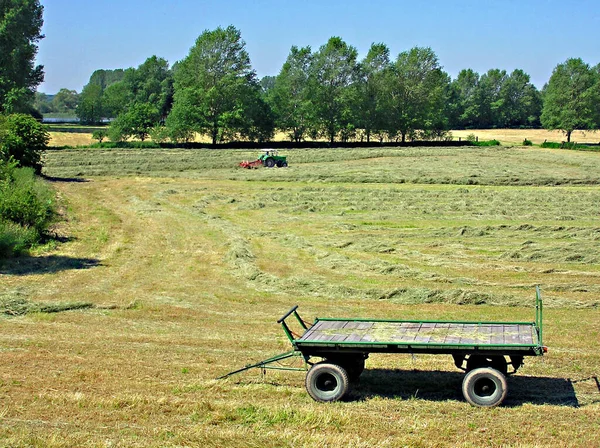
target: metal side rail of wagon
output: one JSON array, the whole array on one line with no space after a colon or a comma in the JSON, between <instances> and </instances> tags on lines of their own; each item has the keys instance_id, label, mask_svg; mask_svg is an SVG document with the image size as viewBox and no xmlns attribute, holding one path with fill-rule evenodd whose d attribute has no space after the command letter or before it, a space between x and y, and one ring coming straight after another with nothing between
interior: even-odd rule
<instances>
[{"instance_id":1,"label":"metal side rail of wagon","mask_svg":"<svg viewBox=\"0 0 600 448\"><path fill-rule=\"evenodd\" d=\"M303 321L295 306L277 321L282 327L293 347L291 351L229 373L225 377L253 368L271 368L289 370L308 370L305 381L306 388L310 396L317 401L330 402L342 399L347 393L351 383L357 381L365 367L365 360L373 353L444 354L451 355L455 365L466 373L462 385L462 391L466 400L474 406L487 407L498 406L505 398L508 390L506 376L517 372L526 356L542 356L548 350L543 344L543 305L540 290L536 287L536 313L534 322L472 322L448 321L318 318L310 325ZM294 356L302 356L308 369L272 366L272 364ZM303 334L295 334L285 320L293 315L302 328ZM313 362L314 357L322 360Z\"/></svg>"}]
</instances>

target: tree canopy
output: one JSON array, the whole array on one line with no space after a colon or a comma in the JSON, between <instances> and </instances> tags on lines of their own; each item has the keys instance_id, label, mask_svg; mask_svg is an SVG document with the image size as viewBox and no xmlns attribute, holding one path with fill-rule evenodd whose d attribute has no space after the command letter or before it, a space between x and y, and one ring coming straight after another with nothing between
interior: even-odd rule
<instances>
[{"instance_id":1,"label":"tree canopy","mask_svg":"<svg viewBox=\"0 0 600 448\"><path fill-rule=\"evenodd\" d=\"M314 54L309 77L310 94L312 99L316 118L320 124L319 134L328 138L330 142L334 141L339 132L352 123L353 103L354 99L351 87L358 77L357 54L356 48L348 44L338 37L333 37Z\"/></svg>"},{"instance_id":2,"label":"tree canopy","mask_svg":"<svg viewBox=\"0 0 600 448\"><path fill-rule=\"evenodd\" d=\"M597 129L600 125L600 76L598 67L592 68L580 59L570 58L565 63L557 65L545 89L544 96L544 103L541 118L542 125L547 129L557 129L563 131L566 135L569 143L572 132L577 129Z\"/></svg>"},{"instance_id":3,"label":"tree canopy","mask_svg":"<svg viewBox=\"0 0 600 448\"><path fill-rule=\"evenodd\" d=\"M449 77L442 69L434 52L429 48L415 47L409 51L400 53L395 63L387 70L385 91L387 119L385 126L390 135L399 134L404 143L407 136L417 131L428 131L444 128L444 109L446 86L449 82Z\"/></svg>"},{"instance_id":4,"label":"tree canopy","mask_svg":"<svg viewBox=\"0 0 600 448\"><path fill-rule=\"evenodd\" d=\"M359 93L357 112L359 117L358 126L364 130L367 142L369 142L373 131L381 135L385 127L386 111L384 106L385 102L383 97L385 84L385 75L390 65L390 52L388 47L382 43L377 44L373 43L370 48L368 53L364 59L359 64L359 81L357 85Z\"/></svg>"},{"instance_id":5,"label":"tree canopy","mask_svg":"<svg viewBox=\"0 0 600 448\"><path fill-rule=\"evenodd\" d=\"M107 118L114 120L112 136L119 139L132 137L189 142L199 134L209 137L213 144L233 140L269 141L277 129L286 133L292 141L300 142L306 139L326 138L330 142L360 139L385 141L447 138L447 129L514 128L544 127L564 130L568 140L573 129L596 129L600 122L600 64L591 67L576 58L558 66L550 82L542 93L532 84L529 75L519 68L509 72L495 67L482 74L464 68L453 80L443 69L434 51L427 47L414 47L393 57L385 43L373 43L365 57L359 61L357 50L339 37L332 37L314 53L310 47L293 47L277 76L265 76L258 81L239 29L230 27L203 31L186 57L171 67L165 59L153 55L137 68L95 71L80 95L63 88L55 97L36 94L36 105L41 112L71 110L76 105L77 114L84 123L97 123Z\"/></svg>"},{"instance_id":6,"label":"tree canopy","mask_svg":"<svg viewBox=\"0 0 600 448\"><path fill-rule=\"evenodd\" d=\"M41 33L43 22L43 8L38 0L1 0L0 6L0 112L29 112L33 104L36 87L44 80L43 66L39 65L35 66L34 61L37 51L37 43L44 37Z\"/></svg>"},{"instance_id":7,"label":"tree canopy","mask_svg":"<svg viewBox=\"0 0 600 448\"><path fill-rule=\"evenodd\" d=\"M292 141L299 142L303 140L311 126L313 119L313 107L308 88L308 83L312 59L312 55L310 47L299 48L293 45L290 52L279 74L275 79L272 89L267 92L267 100L270 104L276 117L276 123L279 129L287 133Z\"/></svg>"},{"instance_id":8,"label":"tree canopy","mask_svg":"<svg viewBox=\"0 0 600 448\"><path fill-rule=\"evenodd\" d=\"M206 30L199 36L187 57L179 63L174 75L175 87L173 113L166 122L171 128L210 135L213 144L238 134L246 135L252 127L246 120L255 121L250 113L258 113L261 107L256 107L258 102L262 101L260 97L260 88L239 30L232 26L225 28L220 27L212 31Z\"/></svg>"},{"instance_id":9,"label":"tree canopy","mask_svg":"<svg viewBox=\"0 0 600 448\"><path fill-rule=\"evenodd\" d=\"M49 140L49 135L45 128L32 117L25 114L11 114L7 116L0 115L0 160L7 162L16 162L17 166L33 168L39 174L42 168L42 153L47 147Z\"/></svg>"}]
</instances>

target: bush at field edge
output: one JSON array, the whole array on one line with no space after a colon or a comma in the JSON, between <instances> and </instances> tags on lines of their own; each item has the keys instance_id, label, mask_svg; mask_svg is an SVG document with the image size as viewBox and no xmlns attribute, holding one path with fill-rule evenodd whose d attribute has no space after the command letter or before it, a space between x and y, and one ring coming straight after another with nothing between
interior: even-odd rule
<instances>
[{"instance_id":1,"label":"bush at field edge","mask_svg":"<svg viewBox=\"0 0 600 448\"><path fill-rule=\"evenodd\" d=\"M32 168L17 168L15 162L0 161L0 256L8 256L19 253L40 241L42 237L54 221L56 216L54 192L46 183L36 177Z\"/></svg>"}]
</instances>

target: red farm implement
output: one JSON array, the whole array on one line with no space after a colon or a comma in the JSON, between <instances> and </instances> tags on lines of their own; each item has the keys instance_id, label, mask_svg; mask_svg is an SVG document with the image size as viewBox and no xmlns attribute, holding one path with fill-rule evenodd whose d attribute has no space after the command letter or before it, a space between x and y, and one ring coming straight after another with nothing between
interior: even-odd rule
<instances>
[{"instance_id":1,"label":"red farm implement","mask_svg":"<svg viewBox=\"0 0 600 448\"><path fill-rule=\"evenodd\" d=\"M254 161L244 161L239 164L240 167L249 169L258 168L263 166L263 162L260 160L256 160Z\"/></svg>"}]
</instances>

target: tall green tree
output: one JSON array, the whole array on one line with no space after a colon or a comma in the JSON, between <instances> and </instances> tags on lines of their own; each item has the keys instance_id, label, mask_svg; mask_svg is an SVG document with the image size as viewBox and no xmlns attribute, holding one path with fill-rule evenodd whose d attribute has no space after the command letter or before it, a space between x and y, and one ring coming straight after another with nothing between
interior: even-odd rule
<instances>
[{"instance_id":1,"label":"tall green tree","mask_svg":"<svg viewBox=\"0 0 600 448\"><path fill-rule=\"evenodd\" d=\"M335 137L343 130L352 124L356 107L356 93L351 87L358 77L357 54L356 48L347 44L340 37L332 37L326 44L320 47L319 51L314 54L310 74L310 81L311 97L317 122L317 131L328 138L331 143L335 142Z\"/></svg>"},{"instance_id":2,"label":"tall green tree","mask_svg":"<svg viewBox=\"0 0 600 448\"><path fill-rule=\"evenodd\" d=\"M160 117L160 113L151 103L134 103L127 111L119 115L111 124L109 131L110 138L114 141L122 141L134 136L143 141L147 138L151 131L158 121Z\"/></svg>"},{"instance_id":3,"label":"tall green tree","mask_svg":"<svg viewBox=\"0 0 600 448\"><path fill-rule=\"evenodd\" d=\"M133 102L133 96L131 91L127 84L123 81L119 81L110 85L104 89L101 95L101 105L104 113L107 118L115 118L126 111ZM84 97L83 92L81 97Z\"/></svg>"},{"instance_id":4,"label":"tall green tree","mask_svg":"<svg viewBox=\"0 0 600 448\"><path fill-rule=\"evenodd\" d=\"M41 92L35 92L34 99L34 103L33 105L36 110L42 114L54 112L54 108L52 102L52 97Z\"/></svg>"},{"instance_id":5,"label":"tall green tree","mask_svg":"<svg viewBox=\"0 0 600 448\"><path fill-rule=\"evenodd\" d=\"M173 100L173 76L168 63L165 59L153 56L149 58L136 69L132 69L126 70L122 82L130 93L132 103L146 103L151 105L159 112L159 116L164 120L168 114L172 106Z\"/></svg>"},{"instance_id":6,"label":"tall green tree","mask_svg":"<svg viewBox=\"0 0 600 448\"><path fill-rule=\"evenodd\" d=\"M593 69L580 58L572 58L556 66L545 89L544 96L544 103L541 117L541 121L544 128L552 130L557 129L562 131L566 134L568 143L570 141L572 132L577 129L584 130L594 130L600 126L600 120L598 106L600 102L600 84L598 71Z\"/></svg>"},{"instance_id":7,"label":"tall green tree","mask_svg":"<svg viewBox=\"0 0 600 448\"><path fill-rule=\"evenodd\" d=\"M452 112L455 122L452 123L453 127L468 128L479 127L480 105L478 95L479 74L471 69L462 69L459 73L456 79L452 83L451 88L454 101L452 108Z\"/></svg>"},{"instance_id":8,"label":"tall green tree","mask_svg":"<svg viewBox=\"0 0 600 448\"><path fill-rule=\"evenodd\" d=\"M380 131L384 128L385 116L384 101L383 97L384 93L385 71L389 68L390 62L390 52L388 47L382 43L373 43L370 48L364 60L360 62L359 67L360 73L359 80L356 84L359 93L358 108L357 112L359 119L357 125L364 130L367 142L370 142L372 133Z\"/></svg>"},{"instance_id":9,"label":"tall green tree","mask_svg":"<svg viewBox=\"0 0 600 448\"><path fill-rule=\"evenodd\" d=\"M111 85L122 80L125 75L125 70L121 69L108 70L100 69L95 71L94 71L90 77L88 84L94 84L100 86L102 91Z\"/></svg>"},{"instance_id":10,"label":"tall green tree","mask_svg":"<svg viewBox=\"0 0 600 448\"><path fill-rule=\"evenodd\" d=\"M26 112L31 109L34 99L34 93L37 87L44 79L43 67L39 65L35 66L34 61L37 51L37 44L44 37L41 33L43 22L43 8L38 0L0 0L0 112Z\"/></svg>"},{"instance_id":11,"label":"tall green tree","mask_svg":"<svg viewBox=\"0 0 600 448\"><path fill-rule=\"evenodd\" d=\"M83 89L80 97L80 101L76 111L76 114L83 124L96 124L101 122L106 115L102 98L103 94L102 87L98 84L94 84L88 83Z\"/></svg>"},{"instance_id":12,"label":"tall green tree","mask_svg":"<svg viewBox=\"0 0 600 448\"><path fill-rule=\"evenodd\" d=\"M159 113L157 120L164 122L172 106L173 98L173 75L166 60L153 55L137 68L129 68L124 71L120 80L109 85L103 90L102 101L104 112L108 117L115 118L129 111L133 106L141 104L148 104Z\"/></svg>"},{"instance_id":13,"label":"tall green tree","mask_svg":"<svg viewBox=\"0 0 600 448\"><path fill-rule=\"evenodd\" d=\"M103 118L110 118L112 110L105 102L104 93L107 88L123 79L125 72L123 69L109 70L104 70L100 69L93 72L88 83L83 89L79 97L79 104L76 111L77 115L82 122L88 124L96 124L101 122Z\"/></svg>"},{"instance_id":14,"label":"tall green tree","mask_svg":"<svg viewBox=\"0 0 600 448\"><path fill-rule=\"evenodd\" d=\"M275 80L273 88L267 93L267 99L275 115L277 127L288 134L292 141L299 142L304 139L313 119L313 104L310 100L308 86L309 76L312 59L311 47L299 48L293 45L286 61Z\"/></svg>"},{"instance_id":15,"label":"tall green tree","mask_svg":"<svg viewBox=\"0 0 600 448\"><path fill-rule=\"evenodd\" d=\"M542 106L540 93L537 89L530 81L530 76L520 69L516 69L505 79L503 84L500 88L498 113L494 125L498 127L515 127L534 126L538 124Z\"/></svg>"},{"instance_id":16,"label":"tall green tree","mask_svg":"<svg viewBox=\"0 0 600 448\"><path fill-rule=\"evenodd\" d=\"M167 126L180 131L197 132L210 135L213 144L236 135L240 131L248 127L244 122L246 111L256 99L256 94L261 91L239 30L232 26L225 28L220 27L212 31L206 30L199 36L187 57L178 64L174 74L175 88L173 111L167 119Z\"/></svg>"},{"instance_id":17,"label":"tall green tree","mask_svg":"<svg viewBox=\"0 0 600 448\"><path fill-rule=\"evenodd\" d=\"M492 69L481 76L469 68L461 71L451 85L449 115L452 125L461 128L497 128L535 126L539 124L539 118L541 111L541 94L530 81L530 77L522 70L516 69L509 75L504 70Z\"/></svg>"},{"instance_id":18,"label":"tall green tree","mask_svg":"<svg viewBox=\"0 0 600 448\"><path fill-rule=\"evenodd\" d=\"M74 90L70 90L62 87L52 100L52 107L54 111L59 112L74 112L78 105L79 101L79 97L78 93Z\"/></svg>"},{"instance_id":19,"label":"tall green tree","mask_svg":"<svg viewBox=\"0 0 600 448\"><path fill-rule=\"evenodd\" d=\"M385 93L387 117L386 127L390 135L400 134L403 143L408 135L414 135L418 131L430 132L443 129L446 125L445 120L445 104L448 87L450 81L448 76L442 69L435 54L431 48L416 47L406 52L400 53L396 61L386 72Z\"/></svg>"},{"instance_id":20,"label":"tall green tree","mask_svg":"<svg viewBox=\"0 0 600 448\"><path fill-rule=\"evenodd\" d=\"M479 105L479 123L478 127L483 128L490 128L497 127L501 120L502 109L504 102L501 96L501 91L507 79L507 74L505 70L495 69L491 69L480 77L477 90L477 101Z\"/></svg>"},{"instance_id":21,"label":"tall green tree","mask_svg":"<svg viewBox=\"0 0 600 448\"><path fill-rule=\"evenodd\" d=\"M276 76L271 76L267 75L260 79L259 84L261 88L261 91L263 95L268 95L270 91L274 88L276 79Z\"/></svg>"}]
</instances>

